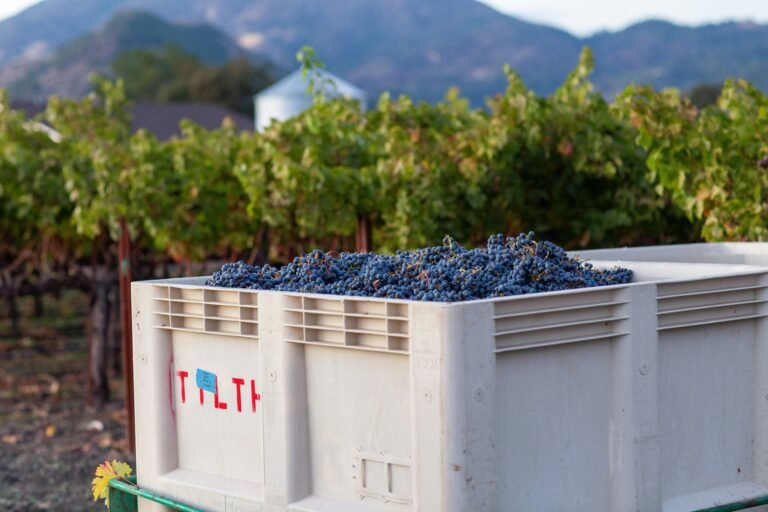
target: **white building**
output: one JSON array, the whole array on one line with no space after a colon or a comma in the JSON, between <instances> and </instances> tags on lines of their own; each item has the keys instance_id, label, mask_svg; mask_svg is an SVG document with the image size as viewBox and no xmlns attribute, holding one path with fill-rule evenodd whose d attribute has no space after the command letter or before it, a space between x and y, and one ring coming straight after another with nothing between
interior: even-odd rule
<instances>
[{"instance_id":1,"label":"white building","mask_svg":"<svg viewBox=\"0 0 768 512\"><path fill-rule=\"evenodd\" d=\"M314 70L306 77L302 76L301 70L297 70L262 91L254 97L255 109L255 126L257 131L261 131L274 120L280 121L298 115L312 105L313 99L308 93L308 88L310 77L314 80L315 90L320 90L327 99L340 96L358 100L365 109L366 103L366 95L364 91L344 80L324 70Z\"/></svg>"}]
</instances>

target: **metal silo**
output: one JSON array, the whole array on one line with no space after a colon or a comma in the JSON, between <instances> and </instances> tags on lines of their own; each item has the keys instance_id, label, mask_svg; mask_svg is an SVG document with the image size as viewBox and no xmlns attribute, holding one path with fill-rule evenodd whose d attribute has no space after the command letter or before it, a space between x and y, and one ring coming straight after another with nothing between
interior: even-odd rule
<instances>
[{"instance_id":1,"label":"metal silo","mask_svg":"<svg viewBox=\"0 0 768 512\"><path fill-rule=\"evenodd\" d=\"M314 70L305 78L298 69L262 91L254 97L255 109L255 129L260 132L274 120L281 121L297 115L311 106L313 99L307 92L310 76L314 81L315 87L323 92L327 98L340 96L358 100L364 109L366 105L366 96L364 91L344 80L324 70Z\"/></svg>"}]
</instances>

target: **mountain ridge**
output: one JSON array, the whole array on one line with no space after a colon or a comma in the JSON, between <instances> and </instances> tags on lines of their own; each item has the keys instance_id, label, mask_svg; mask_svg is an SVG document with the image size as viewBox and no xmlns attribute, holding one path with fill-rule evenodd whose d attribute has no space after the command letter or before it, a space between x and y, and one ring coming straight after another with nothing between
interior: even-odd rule
<instances>
[{"instance_id":1,"label":"mountain ridge","mask_svg":"<svg viewBox=\"0 0 768 512\"><path fill-rule=\"evenodd\" d=\"M19 96L26 100L43 101L50 95L81 97L90 91L89 75L93 73L110 74L110 65L117 56L128 50L139 49L160 50L168 46L174 46L197 58L204 64L219 65L236 58L245 58L254 62L267 63L263 59L243 49L219 29L205 23L185 24L172 24L146 11L131 10L118 13L101 28L90 34L76 38L57 49L51 56L19 63L0 69L0 85L8 87L14 97Z\"/></svg>"},{"instance_id":2,"label":"mountain ridge","mask_svg":"<svg viewBox=\"0 0 768 512\"><path fill-rule=\"evenodd\" d=\"M305 44L312 45L329 69L374 95L386 90L432 101L441 98L449 87L455 85L476 104L504 90L503 64L509 64L539 95L553 92L576 63L582 46L590 45L596 60L595 84L605 94L614 95L630 83L649 83L657 87L675 86L685 89L700 83L720 82L729 77L744 77L764 89L768 88L768 76L763 55L768 55L768 25L745 22L730 22L693 27L681 26L662 20L646 20L616 32L601 32L582 38L556 28L524 21L472 0L394 0L384 3L374 0L326 0L321 3L302 0L263 0L257 3L246 0L168 0L157 3L147 0L48 0L0 23L0 64L6 63L14 55L48 55L67 38L64 27L70 27L69 39L103 25L112 15L126 8L146 9L175 23L210 23L244 47L262 53L286 69L295 67L294 53Z\"/></svg>"}]
</instances>

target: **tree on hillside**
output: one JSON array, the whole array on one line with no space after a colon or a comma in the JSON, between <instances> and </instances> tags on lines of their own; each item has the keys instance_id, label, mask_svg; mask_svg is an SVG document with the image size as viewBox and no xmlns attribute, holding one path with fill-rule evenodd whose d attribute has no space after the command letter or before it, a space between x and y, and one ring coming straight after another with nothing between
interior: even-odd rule
<instances>
[{"instance_id":1,"label":"tree on hillside","mask_svg":"<svg viewBox=\"0 0 768 512\"><path fill-rule=\"evenodd\" d=\"M693 105L700 109L716 104L721 92L721 85L709 83L703 83L692 88L686 95L690 100Z\"/></svg>"},{"instance_id":2,"label":"tree on hillside","mask_svg":"<svg viewBox=\"0 0 768 512\"><path fill-rule=\"evenodd\" d=\"M256 65L243 58L230 61L220 66L210 66L203 63L196 57L175 46L168 46L159 51L140 49L125 51L112 62L112 70L115 76L124 81L126 94L132 101L157 101L161 102L190 101L217 103L249 115L252 113L252 95L276 80L269 65Z\"/></svg>"}]
</instances>

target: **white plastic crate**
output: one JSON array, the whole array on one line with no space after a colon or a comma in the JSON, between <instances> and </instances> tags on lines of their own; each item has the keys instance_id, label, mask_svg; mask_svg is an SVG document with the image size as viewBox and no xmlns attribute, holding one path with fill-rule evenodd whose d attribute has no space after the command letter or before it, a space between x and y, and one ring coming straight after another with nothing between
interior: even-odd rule
<instances>
[{"instance_id":1,"label":"white plastic crate","mask_svg":"<svg viewBox=\"0 0 768 512\"><path fill-rule=\"evenodd\" d=\"M602 249L583 251L573 251L572 254L588 259L630 260L635 261L666 262L732 264L764 266L768 267L768 243L750 242L725 242L723 243L703 243Z\"/></svg>"},{"instance_id":2,"label":"white plastic crate","mask_svg":"<svg viewBox=\"0 0 768 512\"><path fill-rule=\"evenodd\" d=\"M208 288L200 278L133 283L134 355L137 431L137 467L140 485L211 511L373 512L378 511L501 511L680 512L768 493L768 338L765 334L768 271L739 266L633 263L635 284L450 304ZM204 388L216 381L218 395L198 389L194 377L200 369ZM160 510L159 505L140 503L141 511Z\"/></svg>"},{"instance_id":3,"label":"white plastic crate","mask_svg":"<svg viewBox=\"0 0 768 512\"><path fill-rule=\"evenodd\" d=\"M768 267L768 243L750 242L726 242L724 243L702 243L603 249L584 251L573 251L573 255L588 259L596 258L600 259L623 260L654 262L710 263L723 264L735 264ZM749 509L754 511L768 512L768 506Z\"/></svg>"}]
</instances>

